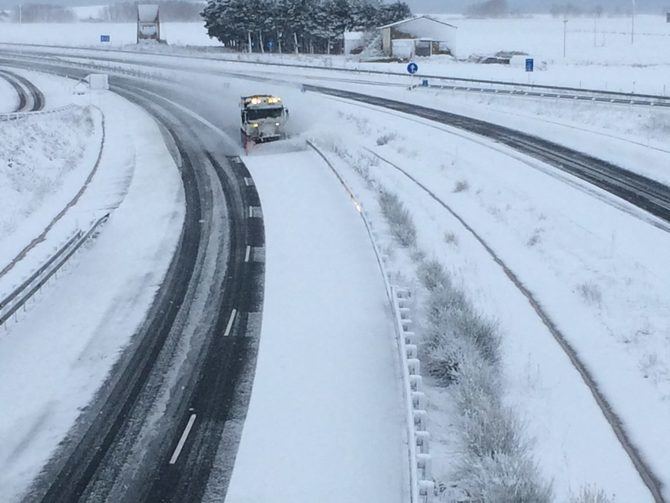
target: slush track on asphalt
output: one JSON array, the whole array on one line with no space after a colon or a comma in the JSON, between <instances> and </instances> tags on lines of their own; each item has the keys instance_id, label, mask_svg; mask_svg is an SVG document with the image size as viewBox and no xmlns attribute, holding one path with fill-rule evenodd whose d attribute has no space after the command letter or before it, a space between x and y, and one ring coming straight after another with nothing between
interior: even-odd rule
<instances>
[{"instance_id":1,"label":"slush track on asphalt","mask_svg":"<svg viewBox=\"0 0 670 503\"><path fill-rule=\"evenodd\" d=\"M0 69L0 77L8 81L15 90L18 98L18 104L14 112L30 112L39 111L43 109L45 105L45 100L44 95L40 89L27 78L5 69Z\"/></svg>"},{"instance_id":2,"label":"slush track on asphalt","mask_svg":"<svg viewBox=\"0 0 670 503\"><path fill-rule=\"evenodd\" d=\"M221 138L212 138L191 115L144 92L147 82L116 78L113 90L146 110L159 124L180 168L186 200L185 220L177 250L147 318L91 405L83 412L76 425L28 493L27 500L51 502L96 501L200 501L205 492L228 420L244 421L253 377L260 330L264 263L248 260L247 248L264 247L264 229L259 210L252 215L247 208L261 205L247 168L231 149L223 153ZM27 68L79 76L70 66L22 64ZM226 438L224 458L232 465L240 438ZM182 365L172 379L168 378L175 369L174 361ZM159 396L168 396L166 403L157 403ZM158 93L165 91L159 86L152 87ZM155 418L157 409L162 417Z\"/></svg>"},{"instance_id":3,"label":"slush track on asphalt","mask_svg":"<svg viewBox=\"0 0 670 503\"><path fill-rule=\"evenodd\" d=\"M15 112L33 112L43 110L45 103L45 99L44 95L40 89L28 79L20 75L3 68L0 72L0 76L9 82L16 91L19 99L18 105Z\"/></svg>"}]
</instances>

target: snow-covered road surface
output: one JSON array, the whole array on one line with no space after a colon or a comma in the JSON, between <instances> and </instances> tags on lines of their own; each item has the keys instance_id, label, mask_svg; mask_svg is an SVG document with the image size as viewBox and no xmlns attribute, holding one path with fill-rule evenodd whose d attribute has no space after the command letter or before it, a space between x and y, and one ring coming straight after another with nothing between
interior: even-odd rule
<instances>
[{"instance_id":1,"label":"snow-covered road surface","mask_svg":"<svg viewBox=\"0 0 670 503\"><path fill-rule=\"evenodd\" d=\"M266 223L266 295L262 333L254 390L226 503L250 503L268 500L276 503L361 501L387 503L404 501L406 461L402 444L404 411L396 363L392 320L385 289L369 239L350 199L322 161L312 153L304 152L263 157L253 155L245 159L258 187Z\"/></svg>"}]
</instances>

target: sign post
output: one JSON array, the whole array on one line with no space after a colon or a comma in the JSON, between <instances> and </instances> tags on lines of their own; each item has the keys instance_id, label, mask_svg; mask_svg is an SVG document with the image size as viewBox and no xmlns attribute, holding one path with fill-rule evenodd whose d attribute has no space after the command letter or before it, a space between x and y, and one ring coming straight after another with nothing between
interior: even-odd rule
<instances>
[{"instance_id":1,"label":"sign post","mask_svg":"<svg viewBox=\"0 0 670 503\"><path fill-rule=\"evenodd\" d=\"M532 58L527 58L525 61L525 66L526 72L533 72L534 70L534 59Z\"/></svg>"},{"instance_id":2,"label":"sign post","mask_svg":"<svg viewBox=\"0 0 670 503\"><path fill-rule=\"evenodd\" d=\"M410 75L411 81L412 82L413 82L413 78L417 73L419 69L418 64L414 62L410 62L407 66L407 71ZM410 91L413 88L412 84L411 82L410 87Z\"/></svg>"}]
</instances>

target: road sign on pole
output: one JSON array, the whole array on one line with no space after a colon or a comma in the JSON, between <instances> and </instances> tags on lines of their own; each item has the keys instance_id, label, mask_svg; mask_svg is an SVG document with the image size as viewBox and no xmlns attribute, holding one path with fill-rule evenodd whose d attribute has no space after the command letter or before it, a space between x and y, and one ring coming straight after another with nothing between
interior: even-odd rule
<instances>
[{"instance_id":1,"label":"road sign on pole","mask_svg":"<svg viewBox=\"0 0 670 503\"><path fill-rule=\"evenodd\" d=\"M100 35L100 42L102 43L106 43L110 42L111 38L111 36L109 35Z\"/></svg>"},{"instance_id":2,"label":"road sign on pole","mask_svg":"<svg viewBox=\"0 0 670 503\"><path fill-rule=\"evenodd\" d=\"M527 58L525 61L525 66L526 72L533 72L534 70L534 59L532 58Z\"/></svg>"},{"instance_id":3,"label":"road sign on pole","mask_svg":"<svg viewBox=\"0 0 670 503\"><path fill-rule=\"evenodd\" d=\"M417 64L413 62L410 62L407 67L407 70L409 74L413 75L417 73L419 68Z\"/></svg>"}]
</instances>

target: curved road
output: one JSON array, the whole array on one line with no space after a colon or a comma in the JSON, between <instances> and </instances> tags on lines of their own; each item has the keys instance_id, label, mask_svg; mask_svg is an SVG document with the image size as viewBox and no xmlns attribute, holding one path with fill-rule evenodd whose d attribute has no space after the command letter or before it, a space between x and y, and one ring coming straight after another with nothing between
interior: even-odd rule
<instances>
[{"instance_id":1,"label":"curved road","mask_svg":"<svg viewBox=\"0 0 670 503\"><path fill-rule=\"evenodd\" d=\"M264 268L262 262L251 260L249 251L264 246L264 231L259 209L250 213L249 208L261 206L249 173L237 156L237 145L203 127L189 110L207 110L207 104L187 94L127 78L117 79L113 90L142 107L158 121L180 167L186 198L186 216L178 249L146 321L116 365L112 375L28 493L26 501L72 502L77 501L199 501L210 483L224 493L239 441L240 428L229 427L243 422L251 390L260 328ZM24 67L77 76L71 67L53 65L39 68L28 62ZM228 469L218 470L216 480L208 481L216 460L223 459Z\"/></svg>"},{"instance_id":2,"label":"curved road","mask_svg":"<svg viewBox=\"0 0 670 503\"><path fill-rule=\"evenodd\" d=\"M9 82L11 86L15 89L18 99L18 104L14 112L20 113L27 112L39 111L43 109L45 105L45 100L44 95L41 90L28 79L20 75L3 68L0 71L0 76Z\"/></svg>"}]
</instances>

